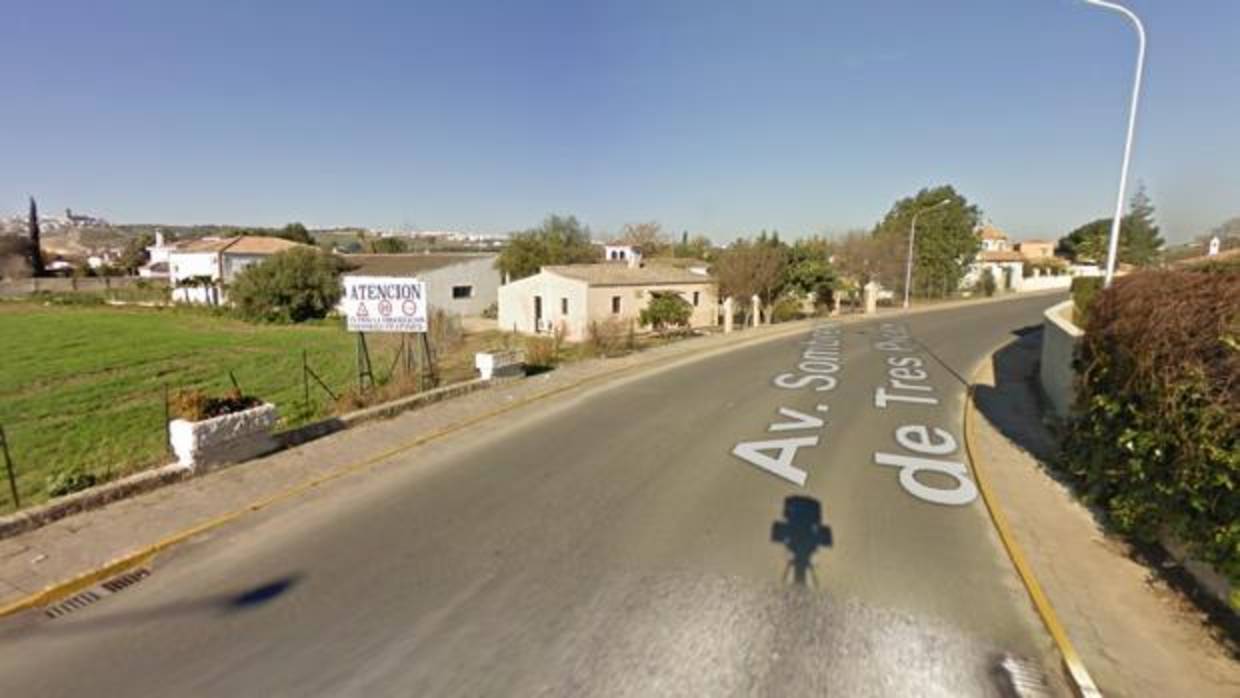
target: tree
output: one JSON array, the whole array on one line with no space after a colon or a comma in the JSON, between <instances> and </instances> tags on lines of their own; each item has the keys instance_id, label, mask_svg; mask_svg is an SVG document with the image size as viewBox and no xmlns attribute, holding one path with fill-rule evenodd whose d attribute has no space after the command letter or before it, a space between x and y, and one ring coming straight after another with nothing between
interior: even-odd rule
<instances>
[{"instance_id":1,"label":"tree","mask_svg":"<svg viewBox=\"0 0 1240 698\"><path fill-rule=\"evenodd\" d=\"M1121 222L1121 229L1126 228L1126 262L1140 266L1149 265L1157 261L1164 243L1154 217L1155 209L1148 196L1144 185L1140 184L1131 201L1128 216Z\"/></svg>"},{"instance_id":2,"label":"tree","mask_svg":"<svg viewBox=\"0 0 1240 698\"><path fill-rule=\"evenodd\" d=\"M893 285L903 272L905 252L900 249L902 245L898 241L891 238L875 238L869 231L855 230L848 233L835 246L835 264L842 277L841 282L856 290L872 281Z\"/></svg>"},{"instance_id":3,"label":"tree","mask_svg":"<svg viewBox=\"0 0 1240 698\"><path fill-rule=\"evenodd\" d=\"M148 232L144 232L127 241L118 259L117 266L127 274L134 275L150 258L146 248L155 242L154 235Z\"/></svg>"},{"instance_id":4,"label":"tree","mask_svg":"<svg viewBox=\"0 0 1240 698\"><path fill-rule=\"evenodd\" d=\"M274 235L291 241L309 245L314 245L315 241L303 224L299 222L291 222Z\"/></svg>"},{"instance_id":5,"label":"tree","mask_svg":"<svg viewBox=\"0 0 1240 698\"><path fill-rule=\"evenodd\" d=\"M249 267L238 274L229 290L230 298L242 314L251 320L273 322L300 322L308 319L325 317L336 305L342 293L340 277L344 267L343 260L312 248L295 248L273 255L262 262Z\"/></svg>"},{"instance_id":6,"label":"tree","mask_svg":"<svg viewBox=\"0 0 1240 698\"><path fill-rule=\"evenodd\" d=\"M914 271L912 292L918 295L946 295L957 288L980 248L980 241L976 233L982 211L949 185L923 189L913 196L898 200L873 231L873 235L893 248L903 248L900 262L904 264L913 216L924 210L918 217L914 253ZM889 286L904 286L904 274L888 272L882 282ZM949 202L929 211L944 200Z\"/></svg>"},{"instance_id":7,"label":"tree","mask_svg":"<svg viewBox=\"0 0 1240 698\"><path fill-rule=\"evenodd\" d=\"M983 270L979 281L981 289L985 296L992 297L995 293L997 289L997 282L992 268L988 266Z\"/></svg>"},{"instance_id":8,"label":"tree","mask_svg":"<svg viewBox=\"0 0 1240 698\"><path fill-rule=\"evenodd\" d=\"M41 248L41 235L38 216L37 205L34 198L30 196L29 221L30 251L31 268L33 276L38 277L45 275L45 268Z\"/></svg>"},{"instance_id":9,"label":"tree","mask_svg":"<svg viewBox=\"0 0 1240 698\"><path fill-rule=\"evenodd\" d=\"M714 246L710 239L703 235L697 235L690 239L688 231L684 231L680 242L673 246L672 253L673 257L682 258L699 259L708 261L713 256Z\"/></svg>"},{"instance_id":10,"label":"tree","mask_svg":"<svg viewBox=\"0 0 1240 698\"><path fill-rule=\"evenodd\" d=\"M832 253L830 243L822 238L814 237L799 240L788 249L788 262L785 266L783 284L785 288L804 294L814 294L816 301L820 304L829 302L838 283L838 276L831 262Z\"/></svg>"},{"instance_id":11,"label":"tree","mask_svg":"<svg viewBox=\"0 0 1240 698\"><path fill-rule=\"evenodd\" d=\"M409 245L405 240L394 237L381 237L368 241L368 252L375 254L394 254L407 253L409 250Z\"/></svg>"},{"instance_id":12,"label":"tree","mask_svg":"<svg viewBox=\"0 0 1240 698\"><path fill-rule=\"evenodd\" d=\"M16 279L29 277L31 273L30 260L31 262L30 243L29 238L23 235L13 234L0 235L0 279Z\"/></svg>"},{"instance_id":13,"label":"tree","mask_svg":"<svg viewBox=\"0 0 1240 698\"><path fill-rule=\"evenodd\" d=\"M721 295L734 297L742 307L747 323L749 320L749 299L756 294L763 306L769 306L782 288L784 269L787 262L786 248L771 244L770 239L761 237L754 241L739 239L716 257L711 269L718 282Z\"/></svg>"},{"instance_id":14,"label":"tree","mask_svg":"<svg viewBox=\"0 0 1240 698\"><path fill-rule=\"evenodd\" d=\"M670 242L658 222L652 221L646 222L624 224L618 243L638 247L646 258L659 256L670 248Z\"/></svg>"},{"instance_id":15,"label":"tree","mask_svg":"<svg viewBox=\"0 0 1240 698\"><path fill-rule=\"evenodd\" d=\"M1163 245L1159 227L1154 223L1154 208L1145 192L1144 185L1139 187L1131 202L1129 212L1121 222L1117 259L1124 263L1145 266L1157 261ZM1108 255L1112 218L1101 218L1078 227L1058 241L1056 252L1079 262L1105 263Z\"/></svg>"},{"instance_id":16,"label":"tree","mask_svg":"<svg viewBox=\"0 0 1240 698\"><path fill-rule=\"evenodd\" d=\"M647 307L641 310L639 317L641 324L651 326L657 332L661 332L668 327L683 327L688 325L692 312L692 306L684 298L673 292L659 292L655 291Z\"/></svg>"},{"instance_id":17,"label":"tree","mask_svg":"<svg viewBox=\"0 0 1240 698\"><path fill-rule=\"evenodd\" d=\"M589 231L572 216L552 215L545 219L541 226L512 235L496 261L496 268L511 280L515 280L536 274L542 266L549 265L600 262L600 251L591 243Z\"/></svg>"}]
</instances>

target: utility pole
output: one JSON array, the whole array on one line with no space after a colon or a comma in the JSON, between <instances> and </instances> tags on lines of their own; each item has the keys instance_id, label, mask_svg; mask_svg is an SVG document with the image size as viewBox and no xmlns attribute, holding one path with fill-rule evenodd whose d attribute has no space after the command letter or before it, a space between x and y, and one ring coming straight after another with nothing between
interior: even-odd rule
<instances>
[{"instance_id":1,"label":"utility pole","mask_svg":"<svg viewBox=\"0 0 1240 698\"><path fill-rule=\"evenodd\" d=\"M903 308L907 310L910 306L910 295L913 264L913 256L916 231L916 225L917 219L921 214L950 203L951 199L944 199L944 200L925 208L919 210L914 213L910 227L909 242L906 260L906 276L904 292Z\"/></svg>"},{"instance_id":2,"label":"utility pole","mask_svg":"<svg viewBox=\"0 0 1240 698\"><path fill-rule=\"evenodd\" d=\"M1118 193L1108 246L1108 251L1104 286L1109 287L1112 283L1117 260L1118 247L1130 160L1141 88L1146 46L1146 34L1143 24L1138 16L1129 9L1119 4L1105 0L1085 0L1087 3L1117 12L1128 18L1136 29L1138 36L1138 52L1133 89L1131 97L1126 139Z\"/></svg>"}]
</instances>

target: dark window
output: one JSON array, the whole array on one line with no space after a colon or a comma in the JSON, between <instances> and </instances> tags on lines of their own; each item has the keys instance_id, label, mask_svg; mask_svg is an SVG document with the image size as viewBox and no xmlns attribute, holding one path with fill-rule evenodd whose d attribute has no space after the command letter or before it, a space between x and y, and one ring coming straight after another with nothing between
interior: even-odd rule
<instances>
[{"instance_id":1,"label":"dark window","mask_svg":"<svg viewBox=\"0 0 1240 698\"><path fill-rule=\"evenodd\" d=\"M612 314L619 314L621 311L621 296L612 296Z\"/></svg>"},{"instance_id":2,"label":"dark window","mask_svg":"<svg viewBox=\"0 0 1240 698\"><path fill-rule=\"evenodd\" d=\"M561 314L566 316L569 312L569 302L567 298L561 298Z\"/></svg>"},{"instance_id":3,"label":"dark window","mask_svg":"<svg viewBox=\"0 0 1240 698\"><path fill-rule=\"evenodd\" d=\"M464 286L452 286L452 295L453 299L467 299L473 297L473 287L468 285Z\"/></svg>"},{"instance_id":4,"label":"dark window","mask_svg":"<svg viewBox=\"0 0 1240 698\"><path fill-rule=\"evenodd\" d=\"M693 294L693 306L696 307L699 305L699 292L695 291Z\"/></svg>"}]
</instances>

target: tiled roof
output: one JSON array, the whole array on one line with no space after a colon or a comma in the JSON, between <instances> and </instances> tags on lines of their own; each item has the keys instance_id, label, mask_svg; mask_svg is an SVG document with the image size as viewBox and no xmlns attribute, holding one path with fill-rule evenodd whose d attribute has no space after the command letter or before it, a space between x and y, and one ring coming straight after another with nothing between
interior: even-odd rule
<instances>
[{"instance_id":1,"label":"tiled roof","mask_svg":"<svg viewBox=\"0 0 1240 698\"><path fill-rule=\"evenodd\" d=\"M1026 261L1024 256L1019 252L1008 250L998 250L994 251L983 251L979 253L979 260L983 262L1021 262Z\"/></svg>"},{"instance_id":2,"label":"tiled roof","mask_svg":"<svg viewBox=\"0 0 1240 698\"><path fill-rule=\"evenodd\" d=\"M979 232L980 237L985 240L1006 240L1007 236L999 229L991 225L985 225Z\"/></svg>"},{"instance_id":3,"label":"tiled roof","mask_svg":"<svg viewBox=\"0 0 1240 698\"><path fill-rule=\"evenodd\" d=\"M599 263L601 264L584 264L543 266L543 271L564 277L584 281L591 285L598 286L688 284L714 283L710 277L669 266L657 265L649 265L641 267L631 267L625 264Z\"/></svg>"},{"instance_id":4,"label":"tiled roof","mask_svg":"<svg viewBox=\"0 0 1240 698\"><path fill-rule=\"evenodd\" d=\"M497 256L493 254L350 254L341 256L354 273L361 275L384 276L412 276L438 269L484 259L493 259Z\"/></svg>"},{"instance_id":5,"label":"tiled roof","mask_svg":"<svg viewBox=\"0 0 1240 698\"><path fill-rule=\"evenodd\" d=\"M185 243L172 252L183 253L226 252L236 254L270 255L305 245L280 238L265 236L235 236L226 238L205 238Z\"/></svg>"}]
</instances>

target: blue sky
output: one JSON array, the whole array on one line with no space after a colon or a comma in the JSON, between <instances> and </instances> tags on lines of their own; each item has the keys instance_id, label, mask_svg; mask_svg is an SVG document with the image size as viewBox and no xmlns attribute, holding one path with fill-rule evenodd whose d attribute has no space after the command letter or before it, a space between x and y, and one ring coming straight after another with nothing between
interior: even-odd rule
<instances>
[{"instance_id":1,"label":"blue sky","mask_svg":"<svg viewBox=\"0 0 1240 698\"><path fill-rule=\"evenodd\" d=\"M1058 237L1080 222L1111 214L1135 51L1135 35L1121 17L1074 0L870 0L798 2L332 2L73 2L21 0L9 6L0 54L5 107L0 112L0 213L19 213L32 193L47 211L68 207L127 222L406 226L502 232L534 225L548 212L574 213L598 231L616 231L624 222L657 219L669 230L705 233L720 241L768 227L793 235L871 226L896 199L926 185L951 182L1015 237ZM1133 175L1147 184L1168 239L1186 239L1240 213L1240 7L1236 0L1129 0L1146 21L1151 44Z\"/></svg>"}]
</instances>

